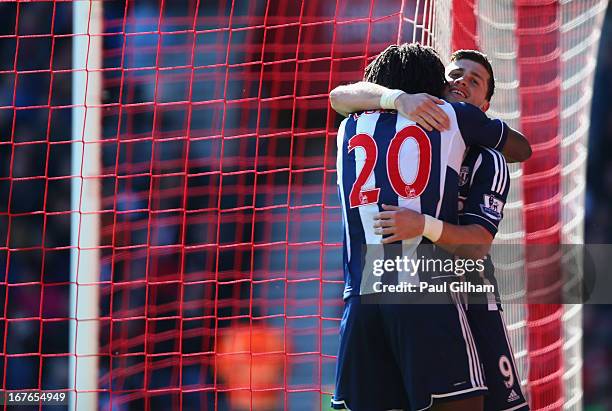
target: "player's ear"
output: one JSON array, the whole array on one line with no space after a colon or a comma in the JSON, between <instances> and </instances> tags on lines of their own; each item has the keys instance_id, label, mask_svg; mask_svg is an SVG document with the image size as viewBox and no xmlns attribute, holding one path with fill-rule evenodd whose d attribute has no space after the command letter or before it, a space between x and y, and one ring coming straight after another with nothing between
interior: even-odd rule
<instances>
[{"instance_id":1,"label":"player's ear","mask_svg":"<svg viewBox=\"0 0 612 411\"><path fill-rule=\"evenodd\" d=\"M487 100L485 100L485 101L480 107L483 112L485 112L489 109L490 105L490 102Z\"/></svg>"}]
</instances>

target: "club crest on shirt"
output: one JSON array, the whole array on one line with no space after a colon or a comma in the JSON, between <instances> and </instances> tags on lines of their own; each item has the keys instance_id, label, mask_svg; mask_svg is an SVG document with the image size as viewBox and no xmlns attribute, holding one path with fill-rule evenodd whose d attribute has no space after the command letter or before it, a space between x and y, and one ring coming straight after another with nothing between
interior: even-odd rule
<instances>
[{"instance_id":1,"label":"club crest on shirt","mask_svg":"<svg viewBox=\"0 0 612 411\"><path fill-rule=\"evenodd\" d=\"M488 194L484 194L484 200L480 207L483 213L488 217L494 220L501 220L503 208L505 204L503 201L493 195Z\"/></svg>"},{"instance_id":2,"label":"club crest on shirt","mask_svg":"<svg viewBox=\"0 0 612 411\"><path fill-rule=\"evenodd\" d=\"M462 186L466 184L468 179L469 171L469 167L467 166L461 166L459 176L459 186Z\"/></svg>"}]
</instances>

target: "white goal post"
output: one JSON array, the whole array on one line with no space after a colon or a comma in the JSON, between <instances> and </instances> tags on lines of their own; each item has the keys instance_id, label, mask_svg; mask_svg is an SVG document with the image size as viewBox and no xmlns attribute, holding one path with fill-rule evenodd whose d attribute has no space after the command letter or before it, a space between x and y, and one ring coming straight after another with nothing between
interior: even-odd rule
<instances>
[{"instance_id":1,"label":"white goal post","mask_svg":"<svg viewBox=\"0 0 612 411\"><path fill-rule=\"evenodd\" d=\"M83 0L73 2L72 97L71 211L70 317L69 355L69 410L94 410L98 408L97 391L98 374L99 296L100 254L99 245L100 217L99 213L101 197L99 176L101 168L100 147L101 126L102 48L103 12L101 1Z\"/></svg>"}]
</instances>

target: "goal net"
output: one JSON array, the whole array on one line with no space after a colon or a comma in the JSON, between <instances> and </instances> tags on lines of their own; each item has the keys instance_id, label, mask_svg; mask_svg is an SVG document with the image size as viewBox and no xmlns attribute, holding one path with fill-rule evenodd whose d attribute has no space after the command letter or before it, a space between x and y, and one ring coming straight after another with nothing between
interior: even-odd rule
<instances>
[{"instance_id":1,"label":"goal net","mask_svg":"<svg viewBox=\"0 0 612 411\"><path fill-rule=\"evenodd\" d=\"M582 243L587 139L595 57L606 0L514 1L476 0L335 0L99 1L77 0L2 3L0 82L0 154L2 158L0 230L6 243L0 252L5 269L0 284L2 299L3 389L61 389L71 393L71 409L326 410L333 387L342 299L341 215L335 184L335 139L340 117L329 108L328 93L334 86L360 80L369 60L391 43L417 41L435 46L445 60L457 48L479 48L492 59L497 87L489 113L527 134L535 153L525 165L511 165L512 187L497 242L514 246L501 255L497 273L517 299L504 310L521 377L533 410L581 409L581 306L526 303L533 286L517 280L521 266L543 263L529 251L532 244Z\"/></svg>"}]
</instances>

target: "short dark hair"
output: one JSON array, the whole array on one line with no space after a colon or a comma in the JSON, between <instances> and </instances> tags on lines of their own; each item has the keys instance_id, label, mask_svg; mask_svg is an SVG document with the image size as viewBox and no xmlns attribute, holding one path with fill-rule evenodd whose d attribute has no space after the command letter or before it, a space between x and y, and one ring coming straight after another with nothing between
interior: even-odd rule
<instances>
[{"instance_id":1,"label":"short dark hair","mask_svg":"<svg viewBox=\"0 0 612 411\"><path fill-rule=\"evenodd\" d=\"M495 83L492 65L486 54L476 50L458 50L451 54L451 63L460 60L470 60L480 64L485 68L488 73L490 77L488 83L488 88L486 96L486 100L489 101L494 93L495 87Z\"/></svg>"},{"instance_id":2,"label":"short dark hair","mask_svg":"<svg viewBox=\"0 0 612 411\"><path fill-rule=\"evenodd\" d=\"M441 97L447 85L444 66L437 53L433 48L415 43L406 43L399 45L391 45L378 55L365 69L364 80L393 89L400 89L409 94L426 93L437 97Z\"/></svg>"}]
</instances>

